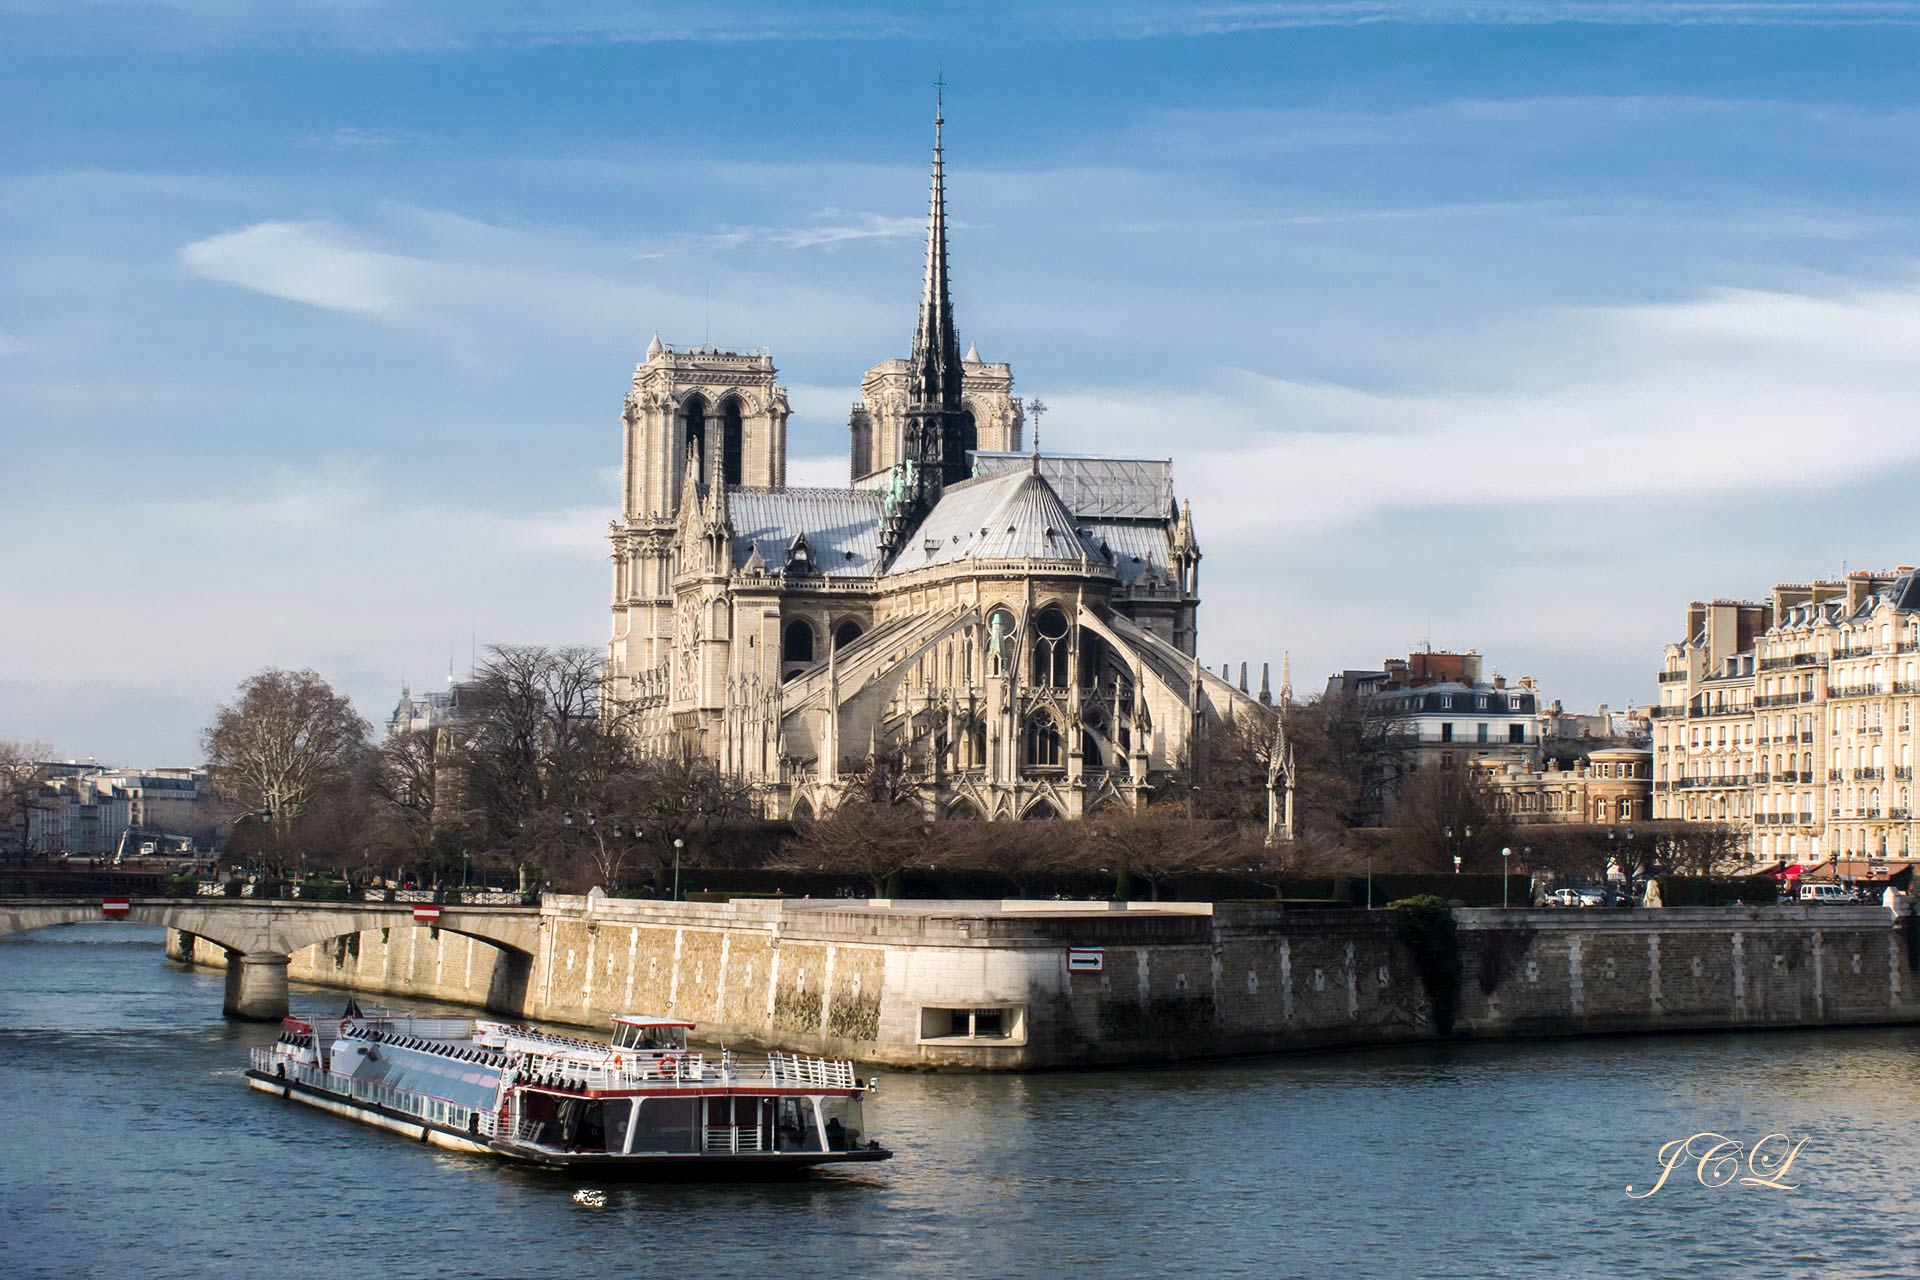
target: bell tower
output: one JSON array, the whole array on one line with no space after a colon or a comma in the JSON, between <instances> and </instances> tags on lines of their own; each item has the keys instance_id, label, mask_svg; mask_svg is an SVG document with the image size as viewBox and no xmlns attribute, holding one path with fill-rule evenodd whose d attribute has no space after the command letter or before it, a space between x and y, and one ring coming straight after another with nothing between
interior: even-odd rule
<instances>
[{"instance_id":1,"label":"bell tower","mask_svg":"<svg viewBox=\"0 0 1920 1280\"><path fill-rule=\"evenodd\" d=\"M608 669L617 694L628 694L636 677L658 670L666 661L674 634L671 547L688 474L708 476L724 487L785 488L789 402L767 351L735 352L709 345L680 349L663 344L656 333L636 371L622 411L623 447L622 514L611 526L614 622Z\"/></svg>"}]
</instances>

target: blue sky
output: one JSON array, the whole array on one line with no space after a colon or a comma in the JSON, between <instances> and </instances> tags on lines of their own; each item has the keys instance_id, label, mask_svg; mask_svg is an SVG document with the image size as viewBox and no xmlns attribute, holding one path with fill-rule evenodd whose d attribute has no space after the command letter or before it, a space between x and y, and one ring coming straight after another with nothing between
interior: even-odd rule
<instances>
[{"instance_id":1,"label":"blue sky","mask_svg":"<svg viewBox=\"0 0 1920 1280\"><path fill-rule=\"evenodd\" d=\"M405 680L429 687L488 641L605 642L605 524L616 508L619 403L648 337L770 349L792 394L794 479L833 483L845 474L845 412L866 366L905 352L915 315L933 75L946 74L956 314L964 337L1050 403L1048 447L1173 457L1205 550L1202 656L1212 664L1293 657L1299 684L1421 644L1473 648L1575 707L1643 700L1687 600L1916 558L1910 497L1920 454L1920 264L1913 249L1920 146L1920 2L1424 2L884 7L537 5L221 0L118 4L0 0L0 410L0 734L121 762L189 760L211 708L261 665L315 666L379 720Z\"/></svg>"}]
</instances>

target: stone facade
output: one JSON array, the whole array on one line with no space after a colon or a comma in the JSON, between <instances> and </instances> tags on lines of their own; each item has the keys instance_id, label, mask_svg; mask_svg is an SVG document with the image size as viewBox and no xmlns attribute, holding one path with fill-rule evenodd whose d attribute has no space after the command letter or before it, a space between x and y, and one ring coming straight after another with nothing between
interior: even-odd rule
<instances>
[{"instance_id":1,"label":"stone facade","mask_svg":"<svg viewBox=\"0 0 1920 1280\"><path fill-rule=\"evenodd\" d=\"M1767 600L1695 602L1687 610L1685 639L1667 646L1659 679L1662 697L1655 711L1655 817L1747 825L1754 861L1829 868L1844 875L1883 878L1914 858L1912 783L1915 703L1920 701L1920 576L1904 566L1891 572L1851 574L1842 580L1777 585Z\"/></svg>"},{"instance_id":2,"label":"stone facade","mask_svg":"<svg viewBox=\"0 0 1920 1280\"><path fill-rule=\"evenodd\" d=\"M893 1065L1014 1069L1165 1060L1425 1039L1441 1034L1422 977L1387 912L1291 912L1247 904L833 903L738 901L726 904L602 902L549 897L530 958L440 929L396 927L323 943L294 954L290 979L487 1006L503 1013L604 1028L612 1014L637 1010L695 1020L701 1039L734 1047L774 1046ZM1481 1037L1920 1022L1920 974L1911 918L1895 921L1881 908L1788 906L1587 912L1457 910L1462 971L1452 1036ZM175 934L174 958L220 963L220 949ZM1072 969L1069 948L1099 948L1098 971Z\"/></svg>"},{"instance_id":3,"label":"stone facade","mask_svg":"<svg viewBox=\"0 0 1920 1280\"><path fill-rule=\"evenodd\" d=\"M910 357L873 366L852 417L849 489L787 487L787 398L768 355L652 343L635 374L622 417L624 506L611 527L613 578L608 697L628 711L649 754L703 756L751 787L768 817L822 812L839 802L851 778L878 756L901 762L930 816L1077 817L1108 804L1135 806L1163 787L1193 779L1199 739L1254 702L1195 662L1200 556L1190 505L1176 504L1168 460L1020 455L1025 415L1009 366L960 355L948 286L944 178L936 131L925 286Z\"/></svg>"}]
</instances>

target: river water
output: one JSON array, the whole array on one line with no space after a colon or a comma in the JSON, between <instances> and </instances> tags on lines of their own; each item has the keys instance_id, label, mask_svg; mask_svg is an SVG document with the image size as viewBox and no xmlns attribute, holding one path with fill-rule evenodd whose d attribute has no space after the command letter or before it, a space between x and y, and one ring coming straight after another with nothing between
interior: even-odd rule
<instances>
[{"instance_id":1,"label":"river water","mask_svg":"<svg viewBox=\"0 0 1920 1280\"><path fill-rule=\"evenodd\" d=\"M884 1072L868 1127L899 1153L891 1163L771 1185L609 1185L604 1209L574 1204L577 1181L439 1151L246 1089L246 1050L277 1032L221 1020L222 976L163 963L159 929L99 924L0 938L0 1274L9 1277L568 1277L672 1274L775 1277L1228 1276L1372 1277L1913 1276L1920 1273L1920 1163L1911 1129L1920 1079L1920 1030L1597 1039L1278 1057L1194 1067L1004 1077ZM1807 1140L1778 1188L1734 1182L1711 1189L1685 1163L1650 1197L1661 1144L1709 1129L1749 1143L1771 1132ZM295 990L296 1008L334 1009L339 993Z\"/></svg>"}]
</instances>

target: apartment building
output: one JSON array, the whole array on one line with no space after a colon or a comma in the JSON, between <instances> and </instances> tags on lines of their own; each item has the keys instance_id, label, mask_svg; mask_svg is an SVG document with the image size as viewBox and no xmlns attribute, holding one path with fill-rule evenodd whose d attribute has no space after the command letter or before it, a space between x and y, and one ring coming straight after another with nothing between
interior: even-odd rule
<instances>
[{"instance_id":1,"label":"apartment building","mask_svg":"<svg viewBox=\"0 0 1920 1280\"><path fill-rule=\"evenodd\" d=\"M1739 823L1750 828L1750 855L1759 862L1829 867L1842 875L1878 876L1913 854L1912 764L1914 703L1920 690L1920 574L1906 566L1890 572L1857 572L1839 580L1777 585L1767 600L1695 602L1687 607L1685 640L1666 646L1654 723L1654 817Z\"/></svg>"}]
</instances>

